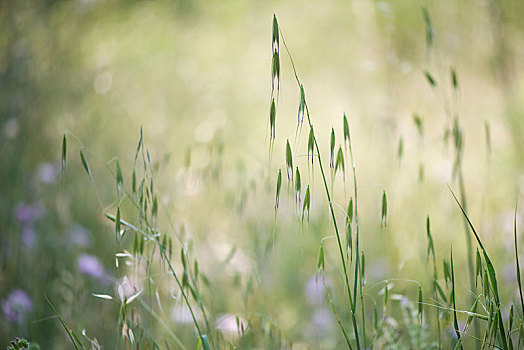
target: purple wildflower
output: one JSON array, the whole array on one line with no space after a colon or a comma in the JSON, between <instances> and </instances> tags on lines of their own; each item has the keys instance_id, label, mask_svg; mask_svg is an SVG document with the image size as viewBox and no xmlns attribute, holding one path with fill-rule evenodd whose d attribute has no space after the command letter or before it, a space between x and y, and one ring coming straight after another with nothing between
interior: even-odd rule
<instances>
[{"instance_id":1,"label":"purple wildflower","mask_svg":"<svg viewBox=\"0 0 524 350\"><path fill-rule=\"evenodd\" d=\"M77 245L83 247L87 247L91 245L91 239L89 231L84 227L78 224L75 224L72 228L70 232L71 238L71 242L75 245Z\"/></svg>"},{"instance_id":2,"label":"purple wildflower","mask_svg":"<svg viewBox=\"0 0 524 350\"><path fill-rule=\"evenodd\" d=\"M322 275L317 275L319 276L314 276L310 278L307 282L305 286L305 292L307 300L311 305L317 305L322 304L326 293L325 291L325 287L331 287L331 281L327 278Z\"/></svg>"},{"instance_id":3,"label":"purple wildflower","mask_svg":"<svg viewBox=\"0 0 524 350\"><path fill-rule=\"evenodd\" d=\"M20 289L15 289L9 294L7 298L2 300L1 304L2 310L8 320L12 322L23 323L26 315L27 314L33 311L33 304L31 299L28 294L24 291Z\"/></svg>"},{"instance_id":4,"label":"purple wildflower","mask_svg":"<svg viewBox=\"0 0 524 350\"><path fill-rule=\"evenodd\" d=\"M36 205L32 205L25 203L19 203L15 210L15 215L18 220L21 224L27 225L31 225L35 221L41 216L42 212L41 208L37 207Z\"/></svg>"},{"instance_id":5,"label":"purple wildflower","mask_svg":"<svg viewBox=\"0 0 524 350\"><path fill-rule=\"evenodd\" d=\"M49 184L55 183L57 179L58 173L57 169L56 168L53 164L49 163L41 163L38 168L37 170L37 174L38 178L42 183Z\"/></svg>"},{"instance_id":6,"label":"purple wildflower","mask_svg":"<svg viewBox=\"0 0 524 350\"><path fill-rule=\"evenodd\" d=\"M105 276L105 270L103 266L100 262L94 255L83 254L78 257L77 262L77 266L80 271L85 274L92 277L99 279L103 279Z\"/></svg>"},{"instance_id":7,"label":"purple wildflower","mask_svg":"<svg viewBox=\"0 0 524 350\"><path fill-rule=\"evenodd\" d=\"M312 323L314 328L323 333L328 332L331 327L332 327L333 323L333 318L332 313L328 310L324 308L319 308L314 311L314 312L312 316Z\"/></svg>"},{"instance_id":8,"label":"purple wildflower","mask_svg":"<svg viewBox=\"0 0 524 350\"><path fill-rule=\"evenodd\" d=\"M33 228L34 227L29 226L25 226L22 230L21 237L21 239L23 243L27 248L32 249L34 246L36 242L36 233Z\"/></svg>"}]
</instances>

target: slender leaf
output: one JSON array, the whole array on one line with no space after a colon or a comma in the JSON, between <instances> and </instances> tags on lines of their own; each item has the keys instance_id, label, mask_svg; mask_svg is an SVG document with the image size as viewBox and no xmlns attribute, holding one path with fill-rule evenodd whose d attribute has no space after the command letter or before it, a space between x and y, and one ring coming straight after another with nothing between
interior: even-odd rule
<instances>
[{"instance_id":1,"label":"slender leaf","mask_svg":"<svg viewBox=\"0 0 524 350\"><path fill-rule=\"evenodd\" d=\"M333 127L331 131L330 144L330 168L333 169L335 164L334 152L335 146L335 133Z\"/></svg>"},{"instance_id":2,"label":"slender leaf","mask_svg":"<svg viewBox=\"0 0 524 350\"><path fill-rule=\"evenodd\" d=\"M120 207L118 207L115 219L115 225L116 241L119 242L121 229L120 211Z\"/></svg>"},{"instance_id":3,"label":"slender leaf","mask_svg":"<svg viewBox=\"0 0 524 350\"><path fill-rule=\"evenodd\" d=\"M426 223L426 230L428 242L427 247L427 260L429 260L430 253L434 255L432 256L435 257L434 247L430 229L430 220L429 216L427 216Z\"/></svg>"},{"instance_id":4,"label":"slender leaf","mask_svg":"<svg viewBox=\"0 0 524 350\"><path fill-rule=\"evenodd\" d=\"M64 133L62 143L61 163L61 171L62 173L65 169L66 163L67 145L66 136Z\"/></svg>"},{"instance_id":5,"label":"slender leaf","mask_svg":"<svg viewBox=\"0 0 524 350\"><path fill-rule=\"evenodd\" d=\"M281 190L282 178L281 169L279 169L278 176L277 175L276 191L275 210L277 210L279 206L280 194Z\"/></svg>"},{"instance_id":6,"label":"slender leaf","mask_svg":"<svg viewBox=\"0 0 524 350\"><path fill-rule=\"evenodd\" d=\"M350 137L348 121L345 113L344 112L343 119L343 127L344 139L344 143L346 146L346 142L350 142Z\"/></svg>"},{"instance_id":7,"label":"slender leaf","mask_svg":"<svg viewBox=\"0 0 524 350\"><path fill-rule=\"evenodd\" d=\"M520 267L518 255L517 230L517 211L518 201L515 206L514 225L514 244L515 250L516 270L517 282L519 289L519 293L521 305L522 313L524 316L524 303L522 286L520 274Z\"/></svg>"},{"instance_id":8,"label":"slender leaf","mask_svg":"<svg viewBox=\"0 0 524 350\"><path fill-rule=\"evenodd\" d=\"M116 177L117 189L117 193L118 197L119 197L123 196L125 191L124 188L124 182L122 172L119 161L117 159L116 164Z\"/></svg>"},{"instance_id":9,"label":"slender leaf","mask_svg":"<svg viewBox=\"0 0 524 350\"><path fill-rule=\"evenodd\" d=\"M45 294L44 297L46 300L48 304L53 310L55 314L58 318L69 337L75 348L75 349L79 350L81 349L85 349L84 345L82 343L67 324L47 297Z\"/></svg>"},{"instance_id":10,"label":"slender leaf","mask_svg":"<svg viewBox=\"0 0 524 350\"><path fill-rule=\"evenodd\" d=\"M274 140L276 135L275 131L276 131L275 125L276 123L276 108L275 101L273 98L271 103L270 110L270 140Z\"/></svg>"},{"instance_id":11,"label":"slender leaf","mask_svg":"<svg viewBox=\"0 0 524 350\"><path fill-rule=\"evenodd\" d=\"M413 120L417 129L419 136L423 136L423 122L421 118L418 114L415 113L413 116Z\"/></svg>"},{"instance_id":12,"label":"slender leaf","mask_svg":"<svg viewBox=\"0 0 524 350\"><path fill-rule=\"evenodd\" d=\"M293 162L292 153L290 145L289 140L287 140L286 147L286 165L287 171L288 181L293 181Z\"/></svg>"},{"instance_id":13,"label":"slender leaf","mask_svg":"<svg viewBox=\"0 0 524 350\"><path fill-rule=\"evenodd\" d=\"M304 216L307 211L307 221L309 221L310 213L310 192L309 185L308 185L305 193L303 206L302 215L302 220L304 220Z\"/></svg>"},{"instance_id":14,"label":"slender leaf","mask_svg":"<svg viewBox=\"0 0 524 350\"><path fill-rule=\"evenodd\" d=\"M432 87L436 87L437 86L437 82L436 81L433 77L428 71L424 71L424 74L428 82Z\"/></svg>"},{"instance_id":15,"label":"slender leaf","mask_svg":"<svg viewBox=\"0 0 524 350\"><path fill-rule=\"evenodd\" d=\"M457 338L460 345L459 346L462 350L462 342L459 328L458 323L456 309L455 286L454 271L453 256L453 252L451 247L451 252L450 256L451 256L450 260L451 264L451 270L452 292L452 298L453 310L454 318L453 323L454 321L454 327Z\"/></svg>"},{"instance_id":16,"label":"slender leaf","mask_svg":"<svg viewBox=\"0 0 524 350\"><path fill-rule=\"evenodd\" d=\"M298 167L296 167L295 182L295 202L299 204L300 204L301 200L301 177L300 172Z\"/></svg>"},{"instance_id":17,"label":"slender leaf","mask_svg":"<svg viewBox=\"0 0 524 350\"><path fill-rule=\"evenodd\" d=\"M455 90L458 89L458 81L455 69L453 68L451 68L451 77L452 85Z\"/></svg>"},{"instance_id":18,"label":"slender leaf","mask_svg":"<svg viewBox=\"0 0 524 350\"><path fill-rule=\"evenodd\" d=\"M322 240L319 249L319 251L317 259L317 271L319 272L323 272L324 270L325 265L324 258L324 249L323 242Z\"/></svg>"},{"instance_id":19,"label":"slender leaf","mask_svg":"<svg viewBox=\"0 0 524 350\"><path fill-rule=\"evenodd\" d=\"M94 180L87 160L82 150L80 150L80 155L82 163L82 164L88 175L90 179L93 186L94 186Z\"/></svg>"},{"instance_id":20,"label":"slender leaf","mask_svg":"<svg viewBox=\"0 0 524 350\"><path fill-rule=\"evenodd\" d=\"M313 164L314 156L314 146L315 142L314 138L314 131L312 126L311 125L308 139L308 158L311 157L311 164Z\"/></svg>"},{"instance_id":21,"label":"slender leaf","mask_svg":"<svg viewBox=\"0 0 524 350\"><path fill-rule=\"evenodd\" d=\"M342 149L342 147L339 147L339 149L337 153L336 162L334 172L336 176L338 169L341 169L345 179L345 166L344 157Z\"/></svg>"},{"instance_id":22,"label":"slender leaf","mask_svg":"<svg viewBox=\"0 0 524 350\"><path fill-rule=\"evenodd\" d=\"M381 227L383 226L387 226L387 199L385 189L383 192L382 199L381 218Z\"/></svg>"}]
</instances>

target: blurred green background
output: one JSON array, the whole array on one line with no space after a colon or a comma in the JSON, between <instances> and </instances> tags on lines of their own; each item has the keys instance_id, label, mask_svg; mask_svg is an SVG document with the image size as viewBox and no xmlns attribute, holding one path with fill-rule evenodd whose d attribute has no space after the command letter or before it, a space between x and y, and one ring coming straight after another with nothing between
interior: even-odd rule
<instances>
[{"instance_id":1,"label":"blurred green background","mask_svg":"<svg viewBox=\"0 0 524 350\"><path fill-rule=\"evenodd\" d=\"M437 256L447 258L452 244L457 265L466 266L464 229L461 216L446 185L457 188L452 178L453 152L443 141L447 118L441 96L430 88L422 72L429 69L442 85L450 86L449 67L456 69L460 86L457 108L465 136L464 173L469 212L498 269L506 301L516 297L512 236L513 209L524 188L524 2L516 0L450 1L189 1L121 1L111 0L41 1L0 1L0 300L0 347L17 335L29 337L44 349L70 348L69 340L44 299L46 294L73 329L98 339L105 348L120 347L117 304L94 298L91 293L117 294L114 287L125 279L115 269L114 254L132 246L132 240L116 244L112 226L102 214L115 212L116 185L105 163L118 156L128 186L141 126L153 164L161 205L158 226L178 239L175 252L185 241L212 285L205 294L215 316L235 314L249 320L252 329L264 329L267 319L278 325L287 340L313 348L336 348L344 343L331 311L315 290L316 261L320 238L333 234L318 173L307 181L312 187L311 224L301 224L293 206L293 191L284 183L277 227L277 242L269 257L264 246L274 229L274 186L278 167L283 166L285 140L294 138L299 95L289 59L281 50L282 73L275 150L269 162L268 117L271 83L271 19L275 12L304 87L319 144L328 160L330 128L335 127L338 144L342 143L342 114L348 114L358 179L362 243L367 259L369 295L379 292L371 286L387 278L417 279L427 287L425 219L430 215ZM156 265L154 288L162 299L164 320L190 349L195 345L193 329L185 323L175 287L164 268ZM334 240L327 240L326 275L344 298ZM429 59L421 6L427 6L433 21L438 59ZM333 200L346 208L352 185L347 175L347 194L339 176ZM380 203L383 190L388 194L388 227L380 228ZM460 300L469 301L466 267L456 272L464 282L457 293ZM79 158L79 149L86 151L96 186L92 186ZM61 141L65 131L68 143L66 172L60 174ZM396 293L414 297L417 288L401 281L394 286ZM307 172L306 147L294 155L305 179ZM157 321L148 323L159 341L167 332ZM421 116L422 133L413 122L413 114ZM236 337L235 344L258 344ZM141 286L128 280L132 290ZM300 142L307 142L305 128Z\"/></svg>"}]
</instances>

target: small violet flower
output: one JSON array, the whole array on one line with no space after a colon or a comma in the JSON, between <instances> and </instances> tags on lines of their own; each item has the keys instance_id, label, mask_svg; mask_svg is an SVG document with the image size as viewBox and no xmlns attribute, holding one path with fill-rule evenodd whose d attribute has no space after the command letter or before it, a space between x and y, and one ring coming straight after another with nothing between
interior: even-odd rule
<instances>
[{"instance_id":1,"label":"small violet flower","mask_svg":"<svg viewBox=\"0 0 524 350\"><path fill-rule=\"evenodd\" d=\"M20 223L24 225L32 225L36 220L40 218L42 211L38 206L25 203L19 203L15 209L15 216Z\"/></svg>"},{"instance_id":2,"label":"small violet flower","mask_svg":"<svg viewBox=\"0 0 524 350\"><path fill-rule=\"evenodd\" d=\"M311 321L314 328L323 333L327 332L332 328L333 324L333 318L332 313L328 310L324 308L317 308L314 312L312 316L312 320Z\"/></svg>"},{"instance_id":3,"label":"small violet flower","mask_svg":"<svg viewBox=\"0 0 524 350\"><path fill-rule=\"evenodd\" d=\"M306 296L307 301L312 305L319 305L323 303L326 294L325 287L331 287L331 281L323 275L319 275L317 276L312 276L306 283L304 292Z\"/></svg>"},{"instance_id":4,"label":"small violet flower","mask_svg":"<svg viewBox=\"0 0 524 350\"><path fill-rule=\"evenodd\" d=\"M88 230L84 227L78 224L74 224L70 232L71 242L73 244L82 247L89 247L91 244L91 236Z\"/></svg>"},{"instance_id":5,"label":"small violet flower","mask_svg":"<svg viewBox=\"0 0 524 350\"><path fill-rule=\"evenodd\" d=\"M105 270L103 266L100 262L95 256L87 254L83 254L78 257L77 262L77 266L80 272L92 277L99 279L103 279L106 275Z\"/></svg>"},{"instance_id":6,"label":"small violet flower","mask_svg":"<svg viewBox=\"0 0 524 350\"><path fill-rule=\"evenodd\" d=\"M24 291L20 289L15 289L6 297L8 298L2 300L1 305L2 310L6 317L9 321L18 323L20 324L24 322L25 316L33 311L33 304L31 299L28 294Z\"/></svg>"},{"instance_id":7,"label":"small violet flower","mask_svg":"<svg viewBox=\"0 0 524 350\"><path fill-rule=\"evenodd\" d=\"M28 249L32 249L35 245L37 239L35 230L31 226L27 226L22 229L21 238L21 239L23 243Z\"/></svg>"},{"instance_id":8,"label":"small violet flower","mask_svg":"<svg viewBox=\"0 0 524 350\"><path fill-rule=\"evenodd\" d=\"M42 183L47 184L52 184L56 182L58 175L58 171L56 167L52 164L50 163L42 163L38 166L37 173L38 178Z\"/></svg>"}]
</instances>

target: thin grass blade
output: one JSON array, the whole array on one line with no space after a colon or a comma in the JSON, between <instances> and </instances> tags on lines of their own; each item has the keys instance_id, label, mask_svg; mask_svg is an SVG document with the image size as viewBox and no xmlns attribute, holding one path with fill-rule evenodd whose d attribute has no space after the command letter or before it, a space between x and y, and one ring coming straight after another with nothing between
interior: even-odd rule
<instances>
[{"instance_id":1,"label":"thin grass blade","mask_svg":"<svg viewBox=\"0 0 524 350\"><path fill-rule=\"evenodd\" d=\"M89 165L87 160L82 150L80 150L80 155L82 164L90 179L93 186L94 186L94 181Z\"/></svg>"}]
</instances>

